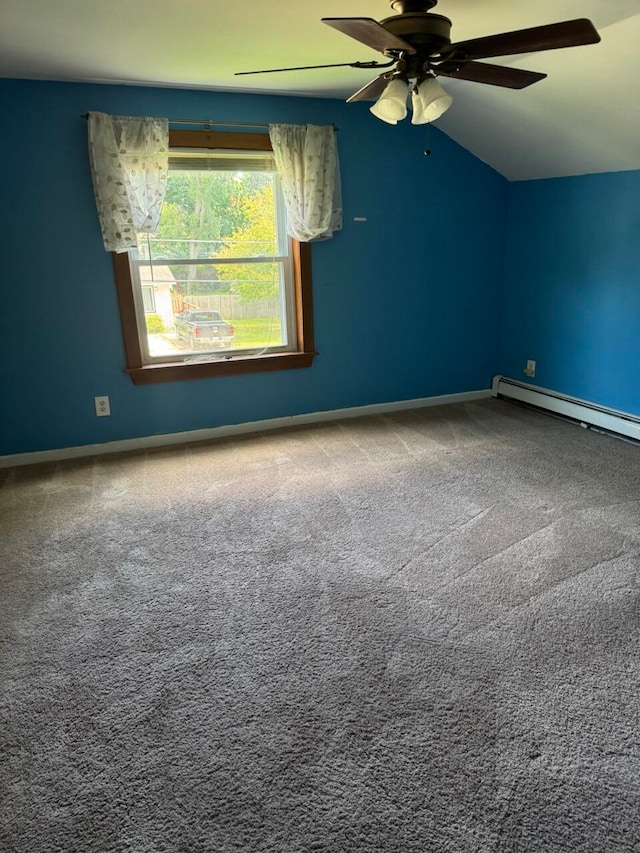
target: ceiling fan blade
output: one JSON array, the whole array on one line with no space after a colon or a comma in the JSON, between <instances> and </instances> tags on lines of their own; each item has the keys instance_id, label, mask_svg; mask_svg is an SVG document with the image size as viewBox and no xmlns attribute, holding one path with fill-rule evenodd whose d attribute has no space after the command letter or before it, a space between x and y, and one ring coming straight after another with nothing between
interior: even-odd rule
<instances>
[{"instance_id":1,"label":"ceiling fan blade","mask_svg":"<svg viewBox=\"0 0 640 853\"><path fill-rule=\"evenodd\" d=\"M412 54L416 51L411 45L388 31L372 18L321 18L322 22L335 29L357 40L374 49L383 53L387 50L398 50Z\"/></svg>"},{"instance_id":2,"label":"ceiling fan blade","mask_svg":"<svg viewBox=\"0 0 640 853\"><path fill-rule=\"evenodd\" d=\"M451 44L441 50L441 54L445 59L456 57L473 60L496 56L502 56L548 50L597 43L602 39L591 22L585 18L489 36Z\"/></svg>"},{"instance_id":3,"label":"ceiling fan blade","mask_svg":"<svg viewBox=\"0 0 640 853\"><path fill-rule=\"evenodd\" d=\"M385 74L382 74L367 84L347 99L347 103L364 100L375 100L381 95L389 82Z\"/></svg>"},{"instance_id":4,"label":"ceiling fan blade","mask_svg":"<svg viewBox=\"0 0 640 853\"><path fill-rule=\"evenodd\" d=\"M544 73L534 72L513 68L471 61L465 62L445 61L435 68L436 74L459 79L491 85L514 89L523 89L547 77Z\"/></svg>"},{"instance_id":5,"label":"ceiling fan blade","mask_svg":"<svg viewBox=\"0 0 640 853\"><path fill-rule=\"evenodd\" d=\"M258 70L241 72L235 72L233 76L239 76L255 74L273 73L280 72L339 67L373 68L380 67L386 67L387 63L383 64L372 62L356 62L354 63L344 63L320 65L305 66Z\"/></svg>"}]
</instances>

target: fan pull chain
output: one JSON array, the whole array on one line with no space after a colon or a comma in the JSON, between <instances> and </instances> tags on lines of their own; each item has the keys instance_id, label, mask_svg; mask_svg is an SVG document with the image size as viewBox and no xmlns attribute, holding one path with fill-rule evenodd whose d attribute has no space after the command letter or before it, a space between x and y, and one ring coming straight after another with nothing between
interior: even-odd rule
<instances>
[{"instance_id":1,"label":"fan pull chain","mask_svg":"<svg viewBox=\"0 0 640 853\"><path fill-rule=\"evenodd\" d=\"M429 146L430 144L430 133L431 125L427 123L427 146L425 150L424 151L424 155L426 156L430 156L431 154L431 150Z\"/></svg>"}]
</instances>

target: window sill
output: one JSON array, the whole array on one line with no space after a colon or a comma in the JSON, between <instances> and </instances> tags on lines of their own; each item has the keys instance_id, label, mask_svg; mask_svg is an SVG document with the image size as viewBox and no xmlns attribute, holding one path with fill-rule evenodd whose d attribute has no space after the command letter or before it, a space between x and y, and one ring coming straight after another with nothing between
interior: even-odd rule
<instances>
[{"instance_id":1,"label":"window sill","mask_svg":"<svg viewBox=\"0 0 640 853\"><path fill-rule=\"evenodd\" d=\"M253 356L237 356L227 360L216 360L191 363L175 362L147 365L126 370L135 385L145 385L166 382L239 375L281 370L307 368L311 367L315 352L287 352Z\"/></svg>"}]
</instances>

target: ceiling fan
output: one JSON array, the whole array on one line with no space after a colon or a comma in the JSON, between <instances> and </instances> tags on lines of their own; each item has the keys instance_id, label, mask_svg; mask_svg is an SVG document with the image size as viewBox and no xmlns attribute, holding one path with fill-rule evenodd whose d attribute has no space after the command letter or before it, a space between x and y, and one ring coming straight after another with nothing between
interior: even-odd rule
<instances>
[{"instance_id":1,"label":"ceiling fan","mask_svg":"<svg viewBox=\"0 0 640 853\"><path fill-rule=\"evenodd\" d=\"M253 74L335 67L374 68L388 69L348 98L347 102L379 99L370 110L379 118L392 124L405 117L408 88L411 83L414 125L435 121L450 105L452 100L434 78L442 76L514 89L523 89L545 78L546 74L476 61L485 58L535 52L598 43L601 39L590 20L579 19L451 43L451 20L444 16L429 12L439 0L390 0L391 9L398 13L379 22L369 18L323 18L321 22L380 52L390 60L386 62L355 62L238 72L237 76Z\"/></svg>"}]
</instances>

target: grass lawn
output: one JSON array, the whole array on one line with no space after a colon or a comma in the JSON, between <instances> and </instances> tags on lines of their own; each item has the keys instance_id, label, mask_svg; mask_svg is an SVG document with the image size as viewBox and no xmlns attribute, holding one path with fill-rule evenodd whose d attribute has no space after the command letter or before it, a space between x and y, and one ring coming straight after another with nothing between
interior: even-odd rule
<instances>
[{"instance_id":1,"label":"grass lawn","mask_svg":"<svg viewBox=\"0 0 640 853\"><path fill-rule=\"evenodd\" d=\"M280 322L279 318L247 318L233 320L234 333L233 348L253 347L278 345L282 343L281 336Z\"/></svg>"}]
</instances>

